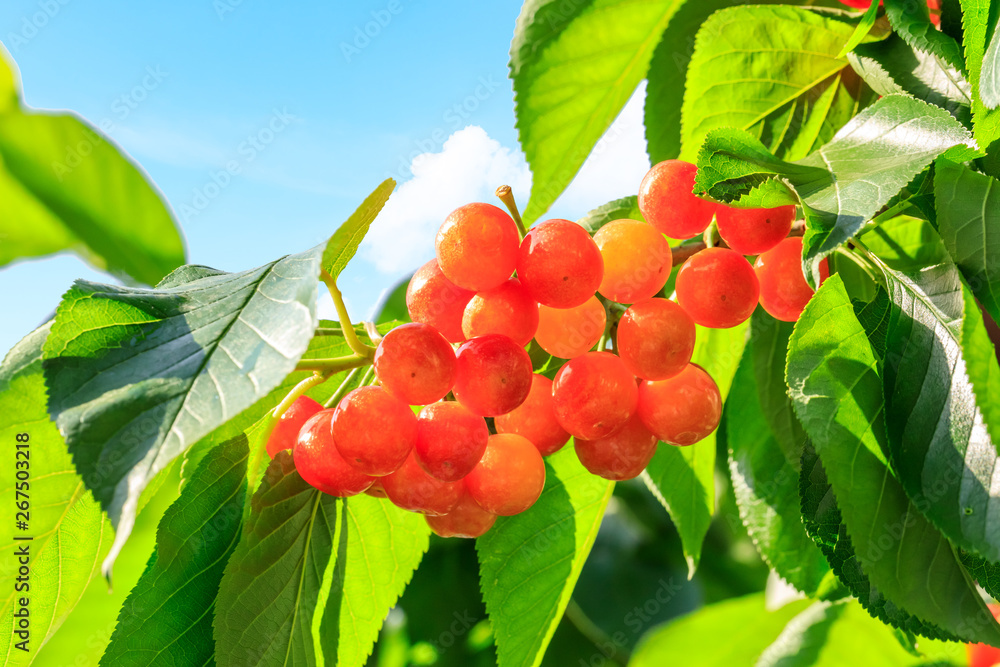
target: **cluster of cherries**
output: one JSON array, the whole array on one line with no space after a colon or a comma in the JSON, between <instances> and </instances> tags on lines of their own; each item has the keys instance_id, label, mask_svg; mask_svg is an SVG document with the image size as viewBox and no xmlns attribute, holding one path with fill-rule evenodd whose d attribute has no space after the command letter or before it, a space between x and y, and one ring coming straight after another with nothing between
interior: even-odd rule
<instances>
[{"instance_id":1,"label":"cluster of cherries","mask_svg":"<svg viewBox=\"0 0 1000 667\"><path fill-rule=\"evenodd\" d=\"M489 530L497 516L515 515L534 505L546 482L543 457L559 450L573 437L576 454L586 470L609 480L633 479L645 469L660 441L679 446L693 445L717 429L723 407L719 389L707 371L692 363L697 324L717 328L735 327L749 317L758 303L780 320L795 320L812 294L800 268L801 238L788 237L795 215L794 206L742 211L694 197L695 165L672 159L654 166L642 181L638 202L646 222L626 219L609 222L592 235L573 221L554 219L537 224L521 239L516 222L500 208L484 203L468 204L449 214L436 235L436 257L418 270L408 285L406 300L412 322L393 329L378 344L373 363L378 384L351 390L333 410L301 396L281 418L268 443L269 454L292 447L295 467L306 481L325 493L343 497L365 492L387 498L401 508L424 514L438 535L476 537ZM672 272L672 252L666 236L682 240L704 233L714 218L725 247L710 247L693 254L677 272L676 302L659 296ZM526 347L532 339L548 354L566 361L552 379L535 372ZM609 340L608 313L613 315L612 353L598 343ZM759 255L753 266L743 255Z\"/></svg>"}]
</instances>

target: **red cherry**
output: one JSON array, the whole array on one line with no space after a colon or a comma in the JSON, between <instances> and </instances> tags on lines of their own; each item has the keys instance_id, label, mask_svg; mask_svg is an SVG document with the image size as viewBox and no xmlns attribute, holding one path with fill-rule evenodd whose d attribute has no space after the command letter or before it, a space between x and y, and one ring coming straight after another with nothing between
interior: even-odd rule
<instances>
[{"instance_id":1,"label":"red cherry","mask_svg":"<svg viewBox=\"0 0 1000 667\"><path fill-rule=\"evenodd\" d=\"M426 516L426 520L433 532L442 537L476 538L486 533L494 524L497 516L484 510L465 492L450 513L442 516Z\"/></svg>"},{"instance_id":2,"label":"red cherry","mask_svg":"<svg viewBox=\"0 0 1000 667\"><path fill-rule=\"evenodd\" d=\"M695 346L696 334L695 323L687 312L674 302L658 298L644 301L633 305L627 309L617 327L617 347L621 359L632 374L647 380L665 379L681 372L690 360Z\"/></svg>"},{"instance_id":3,"label":"red cherry","mask_svg":"<svg viewBox=\"0 0 1000 667\"><path fill-rule=\"evenodd\" d=\"M485 510L495 515L508 516L520 513L531 507L542 493L545 479L545 466L542 458L536 447L524 437L514 434L498 434L490 436L486 450L481 460L464 481L468 494Z\"/></svg>"},{"instance_id":4,"label":"red cherry","mask_svg":"<svg viewBox=\"0 0 1000 667\"><path fill-rule=\"evenodd\" d=\"M635 379L618 357L608 352L597 351L587 353L567 362L558 372L553 383L553 399L556 417L562 427L576 437L591 440L607 437L625 425L637 408L638 392Z\"/></svg>"},{"instance_id":5,"label":"red cherry","mask_svg":"<svg viewBox=\"0 0 1000 667\"><path fill-rule=\"evenodd\" d=\"M672 252L668 241L656 228L644 222L624 219L606 223L593 237L600 250L604 263L604 275L598 291L607 299L621 303L634 303L654 296L663 288L670 276L672 264Z\"/></svg>"},{"instance_id":6,"label":"red cherry","mask_svg":"<svg viewBox=\"0 0 1000 667\"><path fill-rule=\"evenodd\" d=\"M657 438L642 423L635 414L619 431L605 438L594 440L576 439L574 442L576 453L580 461L588 471L605 479L620 481L631 479L641 474L655 453L657 445Z\"/></svg>"},{"instance_id":7,"label":"red cherry","mask_svg":"<svg viewBox=\"0 0 1000 667\"><path fill-rule=\"evenodd\" d=\"M518 276L530 294L538 303L555 308L571 308L580 305L596 292L603 275L603 261L599 249L586 230L576 223L567 220L555 219L535 225L525 236L520 246L517 268Z\"/></svg>"},{"instance_id":8,"label":"red cherry","mask_svg":"<svg viewBox=\"0 0 1000 667\"><path fill-rule=\"evenodd\" d=\"M444 482L429 475L421 468L413 452L395 472L379 479L391 503L405 510L432 515L444 515L451 511L463 494L463 485L459 482Z\"/></svg>"},{"instance_id":9,"label":"red cherry","mask_svg":"<svg viewBox=\"0 0 1000 667\"><path fill-rule=\"evenodd\" d=\"M989 645L979 643L975 644L967 644L967 651L969 663L969 667L995 667L1000 661L1000 649ZM989 604L988 606L995 619L1000 619L1000 605L994 604Z\"/></svg>"},{"instance_id":10,"label":"red cherry","mask_svg":"<svg viewBox=\"0 0 1000 667\"><path fill-rule=\"evenodd\" d=\"M592 349L599 341L604 332L606 321L606 314L604 306L594 295L581 305L573 308L561 309L538 306L539 322L535 337L536 342L547 352L553 356L565 359L572 359Z\"/></svg>"},{"instance_id":11,"label":"red cherry","mask_svg":"<svg viewBox=\"0 0 1000 667\"><path fill-rule=\"evenodd\" d=\"M482 203L471 203L457 209L450 214L441 226L436 237L436 256L442 271L449 280L460 287L478 291L487 290L498 286L510 277L516 266L520 239L516 225L509 215L494 205Z\"/></svg>"},{"instance_id":12,"label":"red cherry","mask_svg":"<svg viewBox=\"0 0 1000 667\"><path fill-rule=\"evenodd\" d=\"M526 345L535 334L539 322L538 305L517 278L510 278L498 287L477 293L468 303L463 314L462 330L466 339L489 334L502 334L509 337L522 346Z\"/></svg>"},{"instance_id":13,"label":"red cherry","mask_svg":"<svg viewBox=\"0 0 1000 667\"><path fill-rule=\"evenodd\" d=\"M703 233L712 221L717 205L713 202L698 198L693 192L697 167L693 164L679 160L666 160L653 166L643 179L639 189L638 206L646 221L671 238L686 239Z\"/></svg>"},{"instance_id":14,"label":"red cherry","mask_svg":"<svg viewBox=\"0 0 1000 667\"><path fill-rule=\"evenodd\" d=\"M389 498L381 483L381 478L375 477L373 483L364 493L367 495L378 498Z\"/></svg>"},{"instance_id":15,"label":"red cherry","mask_svg":"<svg viewBox=\"0 0 1000 667\"><path fill-rule=\"evenodd\" d=\"M695 364L689 364L687 368L679 374L669 379L657 381L643 381L639 387L638 415L644 425L660 439L673 445L684 446L694 444L711 434L718 426L722 411L722 399L717 385L708 373Z\"/></svg>"},{"instance_id":16,"label":"red cherry","mask_svg":"<svg viewBox=\"0 0 1000 667\"><path fill-rule=\"evenodd\" d=\"M531 360L524 348L508 337L498 334L490 334L471 339L459 347L456 354L458 366L453 392L458 401L475 414L482 416L498 416L511 411L523 402L530 391L532 372Z\"/></svg>"},{"instance_id":17,"label":"red cherry","mask_svg":"<svg viewBox=\"0 0 1000 667\"><path fill-rule=\"evenodd\" d=\"M288 408L278 421L267 442L267 453L273 459L278 452L287 449L292 449L298 437L299 432L306 421L311 417L323 409L322 405L310 398L302 395Z\"/></svg>"},{"instance_id":18,"label":"red cherry","mask_svg":"<svg viewBox=\"0 0 1000 667\"><path fill-rule=\"evenodd\" d=\"M795 206L789 205L773 208L751 209L741 209L720 205L717 212L717 224L719 234L732 250L744 255L755 255L769 250L777 245L788 236L795 218Z\"/></svg>"},{"instance_id":19,"label":"red cherry","mask_svg":"<svg viewBox=\"0 0 1000 667\"><path fill-rule=\"evenodd\" d=\"M387 333L377 347L373 361L376 374L384 389L409 405L425 405L441 399L451 390L455 377L457 364L454 351L444 336L431 326L419 323L412 323L399 326Z\"/></svg>"},{"instance_id":20,"label":"red cherry","mask_svg":"<svg viewBox=\"0 0 1000 667\"><path fill-rule=\"evenodd\" d=\"M411 279L407 289L406 302L410 319L433 326L451 343L458 343L465 340L462 330L462 317L466 305L476 292L460 288L445 277L438 264L437 259L433 259L417 270Z\"/></svg>"},{"instance_id":21,"label":"red cherry","mask_svg":"<svg viewBox=\"0 0 1000 667\"><path fill-rule=\"evenodd\" d=\"M371 486L375 478L362 473L347 463L337 450L331 431L331 421L335 410L323 410L310 417L303 426L293 449L293 457L296 470L305 481L322 492L339 497L347 497L361 493Z\"/></svg>"},{"instance_id":22,"label":"red cherry","mask_svg":"<svg viewBox=\"0 0 1000 667\"><path fill-rule=\"evenodd\" d=\"M792 322L796 321L814 293L813 289L807 284L802 267L802 237L791 237L785 239L771 250L760 255L754 264L754 268L760 287L759 302L766 311L778 320ZM821 282L829 276L828 264L825 258L820 265Z\"/></svg>"},{"instance_id":23,"label":"red cherry","mask_svg":"<svg viewBox=\"0 0 1000 667\"><path fill-rule=\"evenodd\" d=\"M417 438L414 448L416 459L420 465L428 474L442 481L453 482L462 479L476 466L486 448L489 435L489 430L484 419L474 414L457 402L449 401L428 405L421 410L417 422Z\"/></svg>"},{"instance_id":24,"label":"red cherry","mask_svg":"<svg viewBox=\"0 0 1000 667\"><path fill-rule=\"evenodd\" d=\"M509 413L496 417L495 426L498 433L511 433L520 435L532 442L544 457L559 450L568 440L570 436L560 425L556 418L552 392L552 381L543 375L533 374L531 389L527 398L522 404Z\"/></svg>"},{"instance_id":25,"label":"red cherry","mask_svg":"<svg viewBox=\"0 0 1000 667\"><path fill-rule=\"evenodd\" d=\"M730 328L740 324L749 318L756 306L759 294L759 285L753 268L742 255L732 250L717 247L703 250L692 256L679 270L676 281L676 292L678 303L692 318L697 324L712 328Z\"/></svg>"},{"instance_id":26,"label":"red cherry","mask_svg":"<svg viewBox=\"0 0 1000 667\"><path fill-rule=\"evenodd\" d=\"M379 387L367 386L353 390L345 396L335 410L332 420L332 433L337 449L348 463L367 475L378 476L388 475L400 467L410 452L416 440L417 420L409 406Z\"/></svg>"}]
</instances>

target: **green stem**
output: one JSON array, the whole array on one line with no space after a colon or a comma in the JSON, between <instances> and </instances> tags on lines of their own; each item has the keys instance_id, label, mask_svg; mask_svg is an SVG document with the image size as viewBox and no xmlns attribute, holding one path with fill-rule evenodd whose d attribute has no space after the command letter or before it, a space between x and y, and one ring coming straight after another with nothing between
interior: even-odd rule
<instances>
[{"instance_id":1,"label":"green stem","mask_svg":"<svg viewBox=\"0 0 1000 667\"><path fill-rule=\"evenodd\" d=\"M325 270L321 270L320 278L326 285L334 303L343 334L348 345L357 355L369 358L373 356L375 349L365 344L358 338L350 319L341 293L334 278Z\"/></svg>"},{"instance_id":2,"label":"green stem","mask_svg":"<svg viewBox=\"0 0 1000 667\"><path fill-rule=\"evenodd\" d=\"M520 237L523 238L527 232L521 217L510 186L506 185L500 185L497 189L495 194L504 204L510 213L518 229Z\"/></svg>"},{"instance_id":3,"label":"green stem","mask_svg":"<svg viewBox=\"0 0 1000 667\"><path fill-rule=\"evenodd\" d=\"M714 248L716 243L718 227L715 217L706 229L702 237L705 248Z\"/></svg>"},{"instance_id":4,"label":"green stem","mask_svg":"<svg viewBox=\"0 0 1000 667\"><path fill-rule=\"evenodd\" d=\"M296 366L296 371L310 371L319 372L329 375L371 364L371 355L364 355L354 354L352 355L323 359L313 359L301 360Z\"/></svg>"},{"instance_id":5,"label":"green stem","mask_svg":"<svg viewBox=\"0 0 1000 667\"><path fill-rule=\"evenodd\" d=\"M364 375L359 383L359 386L366 386L372 382L374 375L374 366L370 366L366 371Z\"/></svg>"},{"instance_id":6,"label":"green stem","mask_svg":"<svg viewBox=\"0 0 1000 667\"><path fill-rule=\"evenodd\" d=\"M592 621L571 597L565 611L565 616L579 632L597 648L605 658L625 667L627 666L631 657L628 650L614 642L611 637ZM606 651L609 646L611 649L610 654Z\"/></svg>"},{"instance_id":7,"label":"green stem","mask_svg":"<svg viewBox=\"0 0 1000 667\"><path fill-rule=\"evenodd\" d=\"M360 371L360 367L351 370L342 382L340 386L336 391L324 404L324 408L330 408L335 407L349 390L353 379L357 376Z\"/></svg>"},{"instance_id":8,"label":"green stem","mask_svg":"<svg viewBox=\"0 0 1000 667\"><path fill-rule=\"evenodd\" d=\"M879 284L884 286L884 279L879 279L880 272L873 261L870 253L859 244L855 244L855 249L860 251L860 255L843 246L839 246L836 250L837 254L848 259L858 266L875 284Z\"/></svg>"}]
</instances>

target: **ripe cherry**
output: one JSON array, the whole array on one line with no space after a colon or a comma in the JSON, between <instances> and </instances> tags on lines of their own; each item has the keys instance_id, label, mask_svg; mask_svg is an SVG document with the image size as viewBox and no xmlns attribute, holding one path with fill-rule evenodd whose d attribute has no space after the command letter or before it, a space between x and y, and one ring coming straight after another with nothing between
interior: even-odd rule
<instances>
[{"instance_id":1,"label":"ripe cherry","mask_svg":"<svg viewBox=\"0 0 1000 667\"><path fill-rule=\"evenodd\" d=\"M580 305L596 292L603 275L603 261L600 251L594 241L583 227L569 220L555 219L538 224L531 229L521 242L517 267L518 276L531 295L537 302L553 308L571 308Z\"/></svg>"},{"instance_id":2,"label":"ripe cherry","mask_svg":"<svg viewBox=\"0 0 1000 667\"><path fill-rule=\"evenodd\" d=\"M606 321L605 308L596 297L592 296L578 307L561 309L539 306L539 322L535 337L536 342L547 352L553 356L565 359L572 359L592 349L599 341L604 332Z\"/></svg>"},{"instance_id":3,"label":"ripe cherry","mask_svg":"<svg viewBox=\"0 0 1000 667\"><path fill-rule=\"evenodd\" d=\"M468 303L464 312L462 326L463 334L467 339L488 334L502 334L509 337L522 346L526 345L535 334L539 322L538 305L517 278L510 278L499 286L489 290L478 292Z\"/></svg>"},{"instance_id":4,"label":"ripe cherry","mask_svg":"<svg viewBox=\"0 0 1000 667\"><path fill-rule=\"evenodd\" d=\"M545 480L545 464L536 447L524 437L514 434L499 434L490 436L486 450L481 460L464 481L468 494L485 510L495 515L508 516L520 513L532 506L541 494Z\"/></svg>"},{"instance_id":5,"label":"ripe cherry","mask_svg":"<svg viewBox=\"0 0 1000 667\"><path fill-rule=\"evenodd\" d=\"M454 351L444 336L431 326L419 323L409 323L397 327L388 332L377 347L373 362L375 371L384 389L409 405L425 405L441 399L448 394L454 382L457 364Z\"/></svg>"},{"instance_id":6,"label":"ripe cherry","mask_svg":"<svg viewBox=\"0 0 1000 667\"><path fill-rule=\"evenodd\" d=\"M1000 662L1000 648L980 643L974 644L967 644L967 651L969 667L993 667ZM988 606L994 617L1000 620L1000 605L996 604L989 604Z\"/></svg>"},{"instance_id":7,"label":"ripe cherry","mask_svg":"<svg viewBox=\"0 0 1000 667\"><path fill-rule=\"evenodd\" d=\"M697 167L693 164L679 160L666 160L653 166L641 182L638 198L638 206L645 220L667 236L677 239L686 239L704 233L716 212L716 203L694 196L693 191Z\"/></svg>"},{"instance_id":8,"label":"ripe cherry","mask_svg":"<svg viewBox=\"0 0 1000 667\"><path fill-rule=\"evenodd\" d=\"M754 268L760 287L759 301L762 307L775 318L782 321L795 322L814 293L813 289L807 284L802 267L802 237L791 237L785 239L771 250L760 255L754 264ZM829 276L828 264L825 258L820 265L821 282Z\"/></svg>"},{"instance_id":9,"label":"ripe cherry","mask_svg":"<svg viewBox=\"0 0 1000 667\"><path fill-rule=\"evenodd\" d=\"M516 266L520 239L516 225L509 215L494 205L482 203L471 203L457 209L449 215L439 229L436 239L436 256L441 269L447 278L459 287L479 291L497 287L510 277Z\"/></svg>"},{"instance_id":10,"label":"ripe cherry","mask_svg":"<svg viewBox=\"0 0 1000 667\"><path fill-rule=\"evenodd\" d=\"M453 392L458 401L475 414L482 416L498 416L511 411L523 402L530 391L532 372L531 360L524 348L505 335L490 334L471 339L459 347L456 353L458 365Z\"/></svg>"},{"instance_id":11,"label":"ripe cherry","mask_svg":"<svg viewBox=\"0 0 1000 667\"><path fill-rule=\"evenodd\" d=\"M461 326L465 306L474 295L474 291L460 288L445 277L438 264L437 259L432 259L417 270L411 279L406 292L406 302L410 319L433 326L451 343L458 343L465 340Z\"/></svg>"},{"instance_id":12,"label":"ripe cherry","mask_svg":"<svg viewBox=\"0 0 1000 667\"><path fill-rule=\"evenodd\" d=\"M464 492L456 505L448 514L441 516L426 516L426 520L433 532L442 537L476 538L486 533L494 524L497 516L482 509L471 497L468 493Z\"/></svg>"},{"instance_id":13,"label":"ripe cherry","mask_svg":"<svg viewBox=\"0 0 1000 667\"><path fill-rule=\"evenodd\" d=\"M428 405L421 410L417 422L417 437L414 449L416 460L427 473L440 480L450 482L462 479L476 466L486 448L489 432L485 420L455 401L447 401Z\"/></svg>"},{"instance_id":14,"label":"ripe cherry","mask_svg":"<svg viewBox=\"0 0 1000 667\"><path fill-rule=\"evenodd\" d=\"M542 375L534 374L529 395L523 403L508 414L497 417L494 423L498 433L511 433L523 436L533 444L544 457L559 450L568 440L570 436L561 426L556 418L552 392L553 381Z\"/></svg>"},{"instance_id":15,"label":"ripe cherry","mask_svg":"<svg viewBox=\"0 0 1000 667\"><path fill-rule=\"evenodd\" d=\"M278 452L287 449L292 449L298 437L299 432L306 421L311 417L323 409L321 404L306 396L298 397L279 419L267 442L267 453L273 459Z\"/></svg>"},{"instance_id":16,"label":"ripe cherry","mask_svg":"<svg viewBox=\"0 0 1000 667\"><path fill-rule=\"evenodd\" d=\"M672 264L672 254L669 243L657 229L643 222L623 219L610 222L597 231L594 238L604 260L604 275L598 291L609 300L621 303L632 303L652 297L662 289L670 275Z\"/></svg>"},{"instance_id":17,"label":"ripe cherry","mask_svg":"<svg viewBox=\"0 0 1000 667\"><path fill-rule=\"evenodd\" d=\"M629 372L638 377L649 380L666 379L681 372L691 359L696 339L696 326L690 315L676 303L666 299L656 298L637 303L628 308L618 323L616 340L618 352Z\"/></svg>"},{"instance_id":18,"label":"ripe cherry","mask_svg":"<svg viewBox=\"0 0 1000 667\"><path fill-rule=\"evenodd\" d=\"M676 294L679 305L700 325L713 328L730 328L738 325L749 318L756 306L759 294L759 285L753 268L743 256L733 250L715 247L703 250L692 256L679 270L676 281Z\"/></svg>"},{"instance_id":19,"label":"ripe cherry","mask_svg":"<svg viewBox=\"0 0 1000 667\"><path fill-rule=\"evenodd\" d=\"M352 391L345 396L335 410L332 420L332 433L337 449L348 463L367 475L378 476L388 475L400 467L410 452L416 440L417 420L409 406L379 387L365 386Z\"/></svg>"},{"instance_id":20,"label":"ripe cherry","mask_svg":"<svg viewBox=\"0 0 1000 667\"><path fill-rule=\"evenodd\" d=\"M681 373L669 379L656 381L643 381L639 387L638 415L644 425L658 438L671 444L684 446L694 444L712 433L718 426L722 410L722 399L717 385L708 373L695 364L689 364Z\"/></svg>"},{"instance_id":21,"label":"ripe cherry","mask_svg":"<svg viewBox=\"0 0 1000 667\"><path fill-rule=\"evenodd\" d=\"M388 498L388 495L382 485L380 480L385 478L375 477L373 483L364 493L370 496L380 498Z\"/></svg>"},{"instance_id":22,"label":"ripe cherry","mask_svg":"<svg viewBox=\"0 0 1000 667\"><path fill-rule=\"evenodd\" d=\"M575 437L591 440L607 437L625 425L636 410L638 395L635 379L618 357L607 351L589 352L566 363L558 372L553 383L553 399L556 417L561 426Z\"/></svg>"},{"instance_id":23,"label":"ripe cherry","mask_svg":"<svg viewBox=\"0 0 1000 667\"><path fill-rule=\"evenodd\" d=\"M362 493L371 486L375 478L362 473L344 460L334 443L334 437L331 433L331 423L334 413L333 409L320 411L307 420L300 431L292 453L296 470L305 481L322 492L339 497L346 497Z\"/></svg>"},{"instance_id":24,"label":"ripe cherry","mask_svg":"<svg viewBox=\"0 0 1000 667\"><path fill-rule=\"evenodd\" d=\"M575 439L574 444L578 459L588 471L606 479L620 481L631 479L641 474L656 452L657 438L642 423L636 414L617 432L604 438L596 440Z\"/></svg>"},{"instance_id":25,"label":"ripe cherry","mask_svg":"<svg viewBox=\"0 0 1000 667\"><path fill-rule=\"evenodd\" d=\"M464 492L461 482L445 482L428 475L417 462L413 452L409 456L398 470L379 479L390 501L397 506L405 510L432 515L444 515L452 510Z\"/></svg>"},{"instance_id":26,"label":"ripe cherry","mask_svg":"<svg viewBox=\"0 0 1000 667\"><path fill-rule=\"evenodd\" d=\"M789 205L772 208L742 209L720 205L716 214L719 235L735 251L744 255L756 255L772 249L788 236L795 218L795 206Z\"/></svg>"}]
</instances>

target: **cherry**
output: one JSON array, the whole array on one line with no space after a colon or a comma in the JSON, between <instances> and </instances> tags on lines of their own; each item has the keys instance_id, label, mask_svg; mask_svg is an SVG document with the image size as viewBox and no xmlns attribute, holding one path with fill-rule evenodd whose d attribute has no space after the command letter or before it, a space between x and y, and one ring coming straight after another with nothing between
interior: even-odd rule
<instances>
[{"instance_id":1,"label":"cherry","mask_svg":"<svg viewBox=\"0 0 1000 667\"><path fill-rule=\"evenodd\" d=\"M690 315L676 303L667 299L655 298L634 304L627 309L618 324L616 341L618 353L628 370L635 376L649 380L665 379L680 373L691 359L696 339L696 326Z\"/></svg>"},{"instance_id":2,"label":"cherry","mask_svg":"<svg viewBox=\"0 0 1000 667\"><path fill-rule=\"evenodd\" d=\"M967 644L967 651L969 667L993 667L1000 662L1000 648L980 643L974 644ZM996 604L989 604L988 606L994 617L1000 620L1000 605Z\"/></svg>"},{"instance_id":3,"label":"cherry","mask_svg":"<svg viewBox=\"0 0 1000 667\"><path fill-rule=\"evenodd\" d=\"M495 515L510 516L523 512L532 506L541 494L545 480L545 464L537 448L524 437L516 434L491 435L485 452L481 460L464 480L468 493L482 509Z\"/></svg>"},{"instance_id":4,"label":"cherry","mask_svg":"<svg viewBox=\"0 0 1000 667\"><path fill-rule=\"evenodd\" d=\"M447 401L428 405L422 409L417 419L417 437L414 449L416 460L427 473L440 480L450 482L462 479L476 466L486 448L489 432L485 419L474 414L457 402Z\"/></svg>"},{"instance_id":5,"label":"cherry","mask_svg":"<svg viewBox=\"0 0 1000 667\"><path fill-rule=\"evenodd\" d=\"M638 392L635 379L618 357L608 352L597 351L587 353L567 362L556 375L553 384L553 399L556 417L560 425L575 437L591 440L607 437L625 425L637 408Z\"/></svg>"},{"instance_id":6,"label":"cherry","mask_svg":"<svg viewBox=\"0 0 1000 667\"><path fill-rule=\"evenodd\" d=\"M391 503L405 510L432 515L444 515L452 510L463 494L463 485L459 482L445 482L431 476L425 472L416 460L413 452L395 472L379 479Z\"/></svg>"},{"instance_id":7,"label":"cherry","mask_svg":"<svg viewBox=\"0 0 1000 667\"><path fill-rule=\"evenodd\" d=\"M292 453L295 467L301 477L312 486L323 492L334 496L345 497L355 495L365 491L373 484L375 478L364 474L347 463L338 451L331 433L331 423L334 413L332 409L319 411L307 420L300 431Z\"/></svg>"},{"instance_id":8,"label":"cherry","mask_svg":"<svg viewBox=\"0 0 1000 667\"><path fill-rule=\"evenodd\" d=\"M716 203L696 197L693 192L697 167L693 164L679 160L666 160L653 166L641 181L638 198L638 206L645 220L667 236L677 239L685 239L704 233L716 212Z\"/></svg>"},{"instance_id":9,"label":"cherry","mask_svg":"<svg viewBox=\"0 0 1000 667\"><path fill-rule=\"evenodd\" d=\"M814 293L813 289L807 284L802 267L802 237L790 237L785 239L774 248L760 255L754 264L754 268L760 287L759 302L767 312L778 320L790 322L795 322ZM820 265L821 282L829 276L828 264L825 258Z\"/></svg>"},{"instance_id":10,"label":"cherry","mask_svg":"<svg viewBox=\"0 0 1000 667\"><path fill-rule=\"evenodd\" d=\"M426 520L433 532L442 537L476 538L486 533L494 524L497 516L482 509L471 497L468 493L464 492L458 502L448 514L441 516L426 515Z\"/></svg>"},{"instance_id":11,"label":"cherry","mask_svg":"<svg viewBox=\"0 0 1000 667\"><path fill-rule=\"evenodd\" d=\"M388 332L377 347L373 363L376 374L384 389L409 405L425 405L441 399L451 390L455 377L457 364L454 351L446 338L430 325L418 323L409 323L397 327Z\"/></svg>"},{"instance_id":12,"label":"cherry","mask_svg":"<svg viewBox=\"0 0 1000 667\"><path fill-rule=\"evenodd\" d=\"M457 209L449 215L439 229L436 239L436 256L441 269L447 278L460 287L478 291L490 289L498 286L510 277L516 266L520 239L516 225L509 215L494 205L482 203L471 203Z\"/></svg>"},{"instance_id":13,"label":"cherry","mask_svg":"<svg viewBox=\"0 0 1000 667\"><path fill-rule=\"evenodd\" d=\"M500 334L489 334L471 339L458 348L456 354L458 365L453 392L458 401L475 414L482 416L498 416L511 411L523 402L530 391L532 372L531 360L524 348L508 337Z\"/></svg>"},{"instance_id":14,"label":"cherry","mask_svg":"<svg viewBox=\"0 0 1000 667\"><path fill-rule=\"evenodd\" d=\"M656 381L644 381L639 385L638 415L644 425L660 439L674 445L686 446L698 442L713 432L718 426L722 410L722 400L718 387L709 374L696 364L689 364L681 373L669 379Z\"/></svg>"},{"instance_id":15,"label":"cherry","mask_svg":"<svg viewBox=\"0 0 1000 667\"><path fill-rule=\"evenodd\" d=\"M268 439L266 447L268 455L273 459L278 452L287 449L292 449L298 437L299 432L306 421L315 414L323 409L321 404L306 396L298 397L279 419Z\"/></svg>"},{"instance_id":16,"label":"cherry","mask_svg":"<svg viewBox=\"0 0 1000 667\"><path fill-rule=\"evenodd\" d=\"M670 275L672 264L672 254L669 243L657 229L646 223L633 220L622 219L609 222L598 230L593 239L599 248L604 262L604 275L598 290L607 299L621 303L632 303L652 297L662 289Z\"/></svg>"},{"instance_id":17,"label":"cherry","mask_svg":"<svg viewBox=\"0 0 1000 667\"><path fill-rule=\"evenodd\" d=\"M655 453L657 445L657 438L642 423L635 414L619 431L602 439L592 440L575 439L574 444L576 453L580 461L588 471L606 479L620 481L631 479L641 474Z\"/></svg>"},{"instance_id":18,"label":"cherry","mask_svg":"<svg viewBox=\"0 0 1000 667\"><path fill-rule=\"evenodd\" d=\"M502 334L511 338L521 346L526 345L535 334L539 322L538 305L517 278L511 278L494 289L479 292L470 300L465 309L462 324L463 335L468 338L489 334Z\"/></svg>"},{"instance_id":19,"label":"cherry","mask_svg":"<svg viewBox=\"0 0 1000 667\"><path fill-rule=\"evenodd\" d=\"M348 463L367 475L382 476L392 473L402 465L415 443L418 421L409 406L380 387L366 386L355 389L345 396L335 410L332 420L332 433L337 449Z\"/></svg>"},{"instance_id":20,"label":"cherry","mask_svg":"<svg viewBox=\"0 0 1000 667\"><path fill-rule=\"evenodd\" d=\"M415 272L409 283L406 294L407 309L411 320L434 326L450 343L458 343L465 340L461 327L463 314L466 304L475 295L474 291L460 288L445 277L436 259L432 259Z\"/></svg>"},{"instance_id":21,"label":"cherry","mask_svg":"<svg viewBox=\"0 0 1000 667\"><path fill-rule=\"evenodd\" d=\"M744 255L755 255L769 250L777 245L788 236L795 218L795 206L789 205L774 208L742 209L719 205L716 216L719 235L735 251Z\"/></svg>"},{"instance_id":22,"label":"cherry","mask_svg":"<svg viewBox=\"0 0 1000 667\"><path fill-rule=\"evenodd\" d=\"M539 321L535 337L536 342L547 352L553 356L565 359L572 359L592 349L598 342L604 332L606 321L605 308L596 297L591 296L586 302L573 308L559 309L542 305L538 307Z\"/></svg>"},{"instance_id":23,"label":"cherry","mask_svg":"<svg viewBox=\"0 0 1000 667\"><path fill-rule=\"evenodd\" d=\"M380 498L389 498L380 480L385 478L375 477L373 483L364 493L370 496Z\"/></svg>"},{"instance_id":24,"label":"cherry","mask_svg":"<svg viewBox=\"0 0 1000 667\"><path fill-rule=\"evenodd\" d=\"M676 281L676 294L679 305L700 325L713 328L730 328L738 325L749 318L756 306L759 294L759 285L753 268L743 256L733 250L715 247L703 250L692 256L679 270Z\"/></svg>"},{"instance_id":25,"label":"cherry","mask_svg":"<svg viewBox=\"0 0 1000 667\"><path fill-rule=\"evenodd\" d=\"M533 444L544 457L559 450L568 440L570 436L560 425L556 418L552 393L552 380L542 375L534 374L529 395L523 403L508 414L497 417L494 423L498 433L511 433L523 436Z\"/></svg>"},{"instance_id":26,"label":"cherry","mask_svg":"<svg viewBox=\"0 0 1000 667\"><path fill-rule=\"evenodd\" d=\"M533 298L543 305L555 308L570 308L581 305L596 292L603 275L603 259L597 246L585 229L576 223L561 219L554 219L535 225L527 234L521 242L517 266L518 276Z\"/></svg>"}]
</instances>

